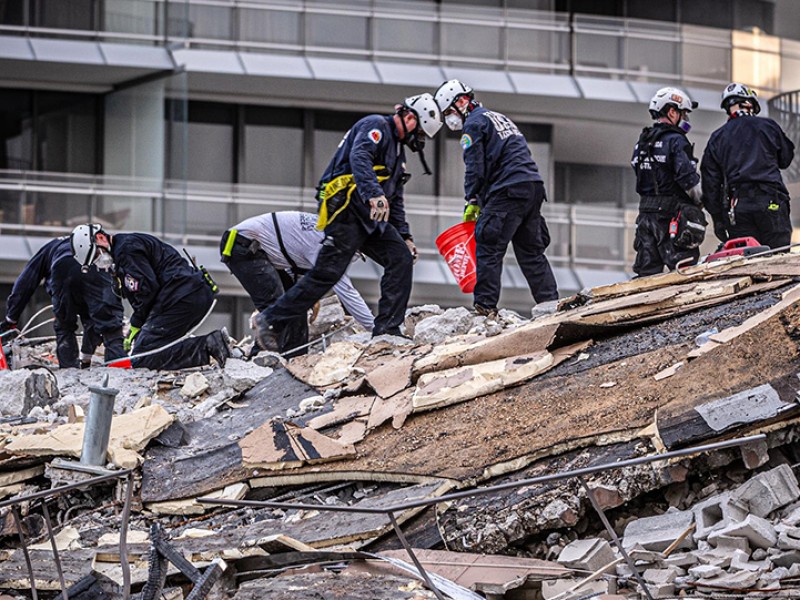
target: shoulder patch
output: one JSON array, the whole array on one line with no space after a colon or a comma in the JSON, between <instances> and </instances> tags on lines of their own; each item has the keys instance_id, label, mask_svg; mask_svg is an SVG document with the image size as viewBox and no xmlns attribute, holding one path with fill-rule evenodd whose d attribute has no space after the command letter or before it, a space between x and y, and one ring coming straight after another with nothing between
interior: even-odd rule
<instances>
[{"instance_id":1,"label":"shoulder patch","mask_svg":"<svg viewBox=\"0 0 800 600\"><path fill-rule=\"evenodd\" d=\"M126 274L124 278L124 285L130 292L134 293L138 291L139 287L139 281L129 274Z\"/></svg>"},{"instance_id":2,"label":"shoulder patch","mask_svg":"<svg viewBox=\"0 0 800 600\"><path fill-rule=\"evenodd\" d=\"M369 139L370 138L373 142L373 143L377 144L381 141L382 137L382 133L377 129L373 129L368 132Z\"/></svg>"},{"instance_id":3,"label":"shoulder patch","mask_svg":"<svg viewBox=\"0 0 800 600\"><path fill-rule=\"evenodd\" d=\"M463 134L460 140L460 144L463 150L467 149L472 145L473 141L470 135L467 134Z\"/></svg>"}]
</instances>

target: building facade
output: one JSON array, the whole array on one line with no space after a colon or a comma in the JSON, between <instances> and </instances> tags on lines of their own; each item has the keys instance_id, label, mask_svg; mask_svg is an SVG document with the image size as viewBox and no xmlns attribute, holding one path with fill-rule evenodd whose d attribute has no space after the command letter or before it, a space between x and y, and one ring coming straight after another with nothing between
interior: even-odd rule
<instances>
[{"instance_id":1,"label":"building facade","mask_svg":"<svg viewBox=\"0 0 800 600\"><path fill-rule=\"evenodd\" d=\"M800 7L792 0L470 0L461 2L422 0L87 0L0 0L0 280L3 298L24 262L46 240L90 219L104 223L112 231L149 231L191 252L217 276L224 293L207 327L225 325L240 335L253 305L219 262L217 246L222 231L245 217L272 210L315 210L314 186L345 131L365 113L387 113L405 96L434 89L445 79L462 78L488 107L509 114L523 130L545 178L549 200L545 209L553 240L549 252L563 294L626 278L633 259L632 243L637 200L629 155L641 128L649 124L646 102L658 87L680 84L699 102L690 136L700 155L710 132L723 122L719 93L730 80L748 83L767 99L800 88ZM435 236L461 218L463 165L457 137L444 129L425 151L435 174L426 177L413 154L406 196L410 225L421 251L411 302L469 306L472 298L461 295L435 250ZM501 305L527 312L533 302L509 252ZM369 301L376 301L378 268L370 263L354 264L350 274Z\"/></svg>"}]
</instances>

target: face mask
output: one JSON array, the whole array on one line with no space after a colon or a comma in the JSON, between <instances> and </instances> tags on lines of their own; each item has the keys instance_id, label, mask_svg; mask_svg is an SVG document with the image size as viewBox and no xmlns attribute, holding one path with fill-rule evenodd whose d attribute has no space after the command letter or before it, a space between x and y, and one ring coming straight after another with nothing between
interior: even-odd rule
<instances>
[{"instance_id":1,"label":"face mask","mask_svg":"<svg viewBox=\"0 0 800 600\"><path fill-rule=\"evenodd\" d=\"M445 116L445 123L451 131L458 131L463 129L463 121L460 115L456 113L450 113Z\"/></svg>"},{"instance_id":2,"label":"face mask","mask_svg":"<svg viewBox=\"0 0 800 600\"><path fill-rule=\"evenodd\" d=\"M113 270L114 266L113 258L110 254L106 252L102 252L94 262L94 264L98 270L109 272L109 271Z\"/></svg>"},{"instance_id":3,"label":"face mask","mask_svg":"<svg viewBox=\"0 0 800 600\"><path fill-rule=\"evenodd\" d=\"M686 134L690 131L692 126L690 122L689 121L684 119L680 119L677 125L677 127L684 131Z\"/></svg>"}]
</instances>

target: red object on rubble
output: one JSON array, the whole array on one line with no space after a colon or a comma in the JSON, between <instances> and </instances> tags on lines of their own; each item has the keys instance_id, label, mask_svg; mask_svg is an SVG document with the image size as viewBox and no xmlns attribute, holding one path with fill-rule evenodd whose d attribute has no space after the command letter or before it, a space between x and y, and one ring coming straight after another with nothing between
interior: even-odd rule
<instances>
[{"instance_id":1,"label":"red object on rubble","mask_svg":"<svg viewBox=\"0 0 800 600\"><path fill-rule=\"evenodd\" d=\"M476 260L475 221L461 222L449 228L439 235L435 241L437 248L446 262L462 292L472 294L477 280L476 269Z\"/></svg>"},{"instance_id":2,"label":"red object on rubble","mask_svg":"<svg viewBox=\"0 0 800 600\"><path fill-rule=\"evenodd\" d=\"M748 256L762 252L770 251L770 247L762 245L753 237L744 237L727 240L718 250L707 257L704 262L710 262L732 256Z\"/></svg>"},{"instance_id":3,"label":"red object on rubble","mask_svg":"<svg viewBox=\"0 0 800 600\"><path fill-rule=\"evenodd\" d=\"M3 349L2 344L0 344L0 370L9 370L9 366Z\"/></svg>"}]
</instances>

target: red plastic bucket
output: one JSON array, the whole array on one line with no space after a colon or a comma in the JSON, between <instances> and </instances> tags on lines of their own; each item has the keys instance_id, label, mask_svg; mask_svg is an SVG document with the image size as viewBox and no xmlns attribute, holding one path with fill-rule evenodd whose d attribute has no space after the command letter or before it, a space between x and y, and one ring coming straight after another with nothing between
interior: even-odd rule
<instances>
[{"instance_id":1,"label":"red plastic bucket","mask_svg":"<svg viewBox=\"0 0 800 600\"><path fill-rule=\"evenodd\" d=\"M436 246L447 264L462 292L471 293L474 289L476 281L476 261L475 222L462 222L447 229L436 238Z\"/></svg>"}]
</instances>

